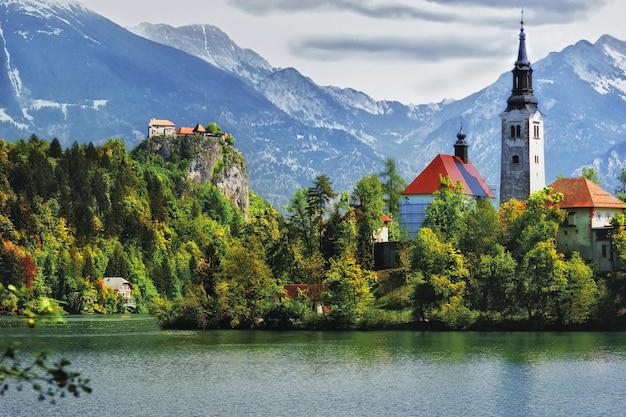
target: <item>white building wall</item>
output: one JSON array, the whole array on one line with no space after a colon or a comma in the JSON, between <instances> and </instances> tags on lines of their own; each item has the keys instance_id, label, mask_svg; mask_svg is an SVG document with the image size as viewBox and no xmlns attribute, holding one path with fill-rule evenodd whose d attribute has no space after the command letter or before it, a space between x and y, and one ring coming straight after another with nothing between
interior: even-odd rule
<instances>
[{"instance_id":1,"label":"white building wall","mask_svg":"<svg viewBox=\"0 0 626 417\"><path fill-rule=\"evenodd\" d=\"M595 229L609 227L611 227L610 219L618 213L616 209L596 208L593 212L593 216L591 220L591 227Z\"/></svg>"},{"instance_id":2,"label":"white building wall","mask_svg":"<svg viewBox=\"0 0 626 417\"><path fill-rule=\"evenodd\" d=\"M531 194L542 189L546 186L545 179L544 137L544 131L543 118L540 112L538 111L528 119L528 134L530 162L530 173L529 177L530 185L529 190Z\"/></svg>"}]
</instances>

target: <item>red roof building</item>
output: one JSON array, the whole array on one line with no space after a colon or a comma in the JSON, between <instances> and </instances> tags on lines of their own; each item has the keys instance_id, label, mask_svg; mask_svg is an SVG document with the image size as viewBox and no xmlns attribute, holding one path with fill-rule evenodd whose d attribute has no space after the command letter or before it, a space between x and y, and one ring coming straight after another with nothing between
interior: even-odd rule
<instances>
[{"instance_id":1,"label":"red roof building","mask_svg":"<svg viewBox=\"0 0 626 417\"><path fill-rule=\"evenodd\" d=\"M207 132L206 128L199 123L194 127L193 131L195 135L203 135L207 133Z\"/></svg>"},{"instance_id":2,"label":"red roof building","mask_svg":"<svg viewBox=\"0 0 626 417\"><path fill-rule=\"evenodd\" d=\"M152 118L149 123L148 128L149 126L148 138L163 136L173 136L175 131L175 124L169 120L165 120Z\"/></svg>"},{"instance_id":3,"label":"red roof building","mask_svg":"<svg viewBox=\"0 0 626 417\"><path fill-rule=\"evenodd\" d=\"M455 150L455 155L438 154L424 170L412 181L402 193L403 198L400 203L400 228L407 231L411 238L415 236L419 230L426 216L426 210L433 198L433 193L440 188L440 177L449 177L454 185L460 181L463 185L463 193L470 198L495 198L494 194L468 157L468 146L465 140L466 135L461 128L457 135L457 141L454 146Z\"/></svg>"},{"instance_id":4,"label":"red roof building","mask_svg":"<svg viewBox=\"0 0 626 417\"><path fill-rule=\"evenodd\" d=\"M454 185L459 181L463 184L463 190L465 194L469 196L494 198L494 194L489 188L487 184L470 161L464 163L459 157L450 155L438 154L431 162L407 187L402 193L402 195L431 195L440 188L440 175L443 177L449 177Z\"/></svg>"},{"instance_id":5,"label":"red roof building","mask_svg":"<svg viewBox=\"0 0 626 417\"><path fill-rule=\"evenodd\" d=\"M559 228L557 236L557 246L560 252L570 254L575 251L579 253L583 259L597 264L601 271L612 271L613 263L609 233L612 228L610 220L616 215L625 211L626 204L593 182L585 178L560 178L551 184L552 193L562 193L564 198L557 205L568 212L567 220Z\"/></svg>"},{"instance_id":6,"label":"red roof building","mask_svg":"<svg viewBox=\"0 0 626 417\"><path fill-rule=\"evenodd\" d=\"M188 127L181 127L175 131L176 135L177 136L191 136L195 135L194 130L194 128Z\"/></svg>"},{"instance_id":7,"label":"red roof building","mask_svg":"<svg viewBox=\"0 0 626 417\"><path fill-rule=\"evenodd\" d=\"M330 311L327 306L323 306L320 300L322 294L326 289L325 285L298 283L300 284L288 284L284 285L284 293L287 298L295 300L301 291L311 303L310 308L319 314Z\"/></svg>"}]
</instances>

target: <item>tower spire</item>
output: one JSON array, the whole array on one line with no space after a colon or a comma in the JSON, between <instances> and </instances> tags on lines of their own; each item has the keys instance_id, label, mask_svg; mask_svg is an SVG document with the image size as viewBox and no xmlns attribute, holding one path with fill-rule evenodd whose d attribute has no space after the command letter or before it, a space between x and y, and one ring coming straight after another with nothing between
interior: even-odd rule
<instances>
[{"instance_id":1,"label":"tower spire","mask_svg":"<svg viewBox=\"0 0 626 417\"><path fill-rule=\"evenodd\" d=\"M523 9L521 12L520 30L519 39L519 45L518 56L516 64L516 67L525 66L530 67L530 63L528 59L527 54L525 40L526 36L524 30Z\"/></svg>"},{"instance_id":2,"label":"tower spire","mask_svg":"<svg viewBox=\"0 0 626 417\"><path fill-rule=\"evenodd\" d=\"M507 111L515 109L522 109L526 108L530 110L536 110L538 102L533 94L532 79L532 74L533 70L527 55L526 44L526 35L524 30L523 9L520 24L520 28L518 54L517 59L514 65L513 74L513 84L511 94L507 101L508 106Z\"/></svg>"}]
</instances>

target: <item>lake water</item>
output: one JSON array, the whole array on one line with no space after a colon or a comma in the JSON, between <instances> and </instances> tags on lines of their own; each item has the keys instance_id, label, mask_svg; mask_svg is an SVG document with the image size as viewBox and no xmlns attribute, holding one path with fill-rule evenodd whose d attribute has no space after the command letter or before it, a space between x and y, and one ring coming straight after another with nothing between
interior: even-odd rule
<instances>
[{"instance_id":1,"label":"lake water","mask_svg":"<svg viewBox=\"0 0 626 417\"><path fill-rule=\"evenodd\" d=\"M153 318L142 316L110 316L106 317L72 317L59 327L42 326L33 330L14 320L0 320L0 347L18 340L24 353L46 350L54 357L64 356L72 361L71 368L91 379L93 394L60 399L56 405L38 402L36 394L28 386L21 392L11 389L0 401L0 416L604 416L626 416L626 333L556 333L428 332L397 331L381 332L160 331Z\"/></svg>"}]
</instances>

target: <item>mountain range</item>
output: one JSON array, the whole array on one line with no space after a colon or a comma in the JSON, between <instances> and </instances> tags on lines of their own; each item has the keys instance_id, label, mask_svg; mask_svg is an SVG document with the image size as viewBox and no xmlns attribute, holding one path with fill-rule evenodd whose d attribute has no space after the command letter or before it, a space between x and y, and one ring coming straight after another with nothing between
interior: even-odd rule
<instances>
[{"instance_id":1,"label":"mountain range","mask_svg":"<svg viewBox=\"0 0 626 417\"><path fill-rule=\"evenodd\" d=\"M123 139L131 149L147 136L147 125L151 117L173 120L178 127L215 122L235 137L237 147L246 158L252 189L277 206L287 203L297 188L309 186L317 175L328 174L336 191L350 191L360 177L380 172L384 158L395 157L400 173L409 183L437 153L452 153L461 120L470 146L470 158L492 188L498 189L501 126L498 114L505 109L511 86L511 73L503 73L493 84L461 100L416 105L374 100L362 92L317 84L293 68L276 68L255 52L236 45L224 32L212 25L173 26L144 24L128 30L70 0L10 0L0 3L0 89L0 136L10 141L35 134L46 139L58 138L65 147L76 141L101 143L114 136ZM575 176L583 166L593 166L600 175L601 185L611 192L618 186L617 177L626 164L626 43L606 35L593 44L583 40L533 63L535 95L545 116L546 176L549 183L558 175ZM518 45L511 45L511 68Z\"/></svg>"}]
</instances>

